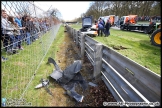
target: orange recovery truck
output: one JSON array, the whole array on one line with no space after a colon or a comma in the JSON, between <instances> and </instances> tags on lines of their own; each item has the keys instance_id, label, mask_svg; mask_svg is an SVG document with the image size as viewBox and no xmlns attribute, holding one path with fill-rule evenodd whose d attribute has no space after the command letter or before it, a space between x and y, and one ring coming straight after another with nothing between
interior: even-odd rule
<instances>
[{"instance_id":1,"label":"orange recovery truck","mask_svg":"<svg viewBox=\"0 0 162 108\"><path fill-rule=\"evenodd\" d=\"M111 15L107 16L100 17L98 18L102 18L105 22L106 23L108 19L109 19L111 26L115 26L118 20L119 16L114 15Z\"/></svg>"},{"instance_id":2,"label":"orange recovery truck","mask_svg":"<svg viewBox=\"0 0 162 108\"><path fill-rule=\"evenodd\" d=\"M161 22L157 22L157 20L156 16L155 16L150 19L150 23L138 24L137 21L137 15L130 15L126 16L122 16L120 19L120 28L121 30L136 31L134 30L139 31L141 31L147 34L149 34L151 44L155 46L159 46L160 48L161 44Z\"/></svg>"}]
</instances>

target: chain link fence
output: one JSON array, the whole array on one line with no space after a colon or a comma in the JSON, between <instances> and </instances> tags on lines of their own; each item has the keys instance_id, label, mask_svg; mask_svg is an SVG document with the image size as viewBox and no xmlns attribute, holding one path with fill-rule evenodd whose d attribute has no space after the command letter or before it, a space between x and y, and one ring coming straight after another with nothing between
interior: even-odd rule
<instances>
[{"instance_id":1,"label":"chain link fence","mask_svg":"<svg viewBox=\"0 0 162 108\"><path fill-rule=\"evenodd\" d=\"M56 34L60 26L60 23L59 19L53 16L48 12L43 11L43 10L35 5L34 2L22 1L2 1L1 4L1 93L3 102L2 103L3 106L16 106L14 105L19 106L25 105L26 106L30 105L35 106L40 106L44 100L39 98L37 94L37 96L35 96L36 92L28 92L29 89L32 81L33 81L34 77L38 70L50 47L56 36ZM5 103L5 100L7 100L7 103Z\"/></svg>"}]
</instances>

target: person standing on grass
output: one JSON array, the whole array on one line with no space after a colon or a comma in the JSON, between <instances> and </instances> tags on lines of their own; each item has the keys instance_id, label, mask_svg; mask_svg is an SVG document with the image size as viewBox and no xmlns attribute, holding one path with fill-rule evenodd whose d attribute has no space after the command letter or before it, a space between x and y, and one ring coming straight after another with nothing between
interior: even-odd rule
<instances>
[{"instance_id":1,"label":"person standing on grass","mask_svg":"<svg viewBox=\"0 0 162 108\"><path fill-rule=\"evenodd\" d=\"M104 24L102 20L103 19L100 19L98 25L98 36L99 36L101 32L101 37L103 35L104 31Z\"/></svg>"},{"instance_id":2,"label":"person standing on grass","mask_svg":"<svg viewBox=\"0 0 162 108\"><path fill-rule=\"evenodd\" d=\"M108 37L110 34L109 28L110 30L110 24L109 19L108 19L105 26L105 37Z\"/></svg>"}]
</instances>

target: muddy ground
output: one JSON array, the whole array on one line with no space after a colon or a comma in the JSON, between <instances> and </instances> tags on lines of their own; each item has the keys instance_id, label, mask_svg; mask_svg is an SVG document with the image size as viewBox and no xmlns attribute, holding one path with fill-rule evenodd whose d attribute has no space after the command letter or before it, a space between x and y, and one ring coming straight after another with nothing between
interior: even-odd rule
<instances>
[{"instance_id":1,"label":"muddy ground","mask_svg":"<svg viewBox=\"0 0 162 108\"><path fill-rule=\"evenodd\" d=\"M104 83L101 79L95 80L92 78L93 68L93 67L89 61L85 55L83 66L82 64L82 68L80 72L84 78L87 82L91 82L97 85L98 86L94 87L90 85L88 85L88 89L84 91L82 89L80 86L78 86L75 88L78 94L83 95L84 97L82 102L75 102L77 101L69 96L69 102L68 106L75 107L96 107L103 106L103 102L116 102L116 101ZM58 64L63 71L67 66L68 66L74 62L74 60L79 60L81 59L79 55L80 53L80 48L76 46L76 45L72 40L71 36L69 36L68 32L65 32L65 39L63 43L63 44L60 45L60 48L61 50L57 52L56 56Z\"/></svg>"}]
</instances>

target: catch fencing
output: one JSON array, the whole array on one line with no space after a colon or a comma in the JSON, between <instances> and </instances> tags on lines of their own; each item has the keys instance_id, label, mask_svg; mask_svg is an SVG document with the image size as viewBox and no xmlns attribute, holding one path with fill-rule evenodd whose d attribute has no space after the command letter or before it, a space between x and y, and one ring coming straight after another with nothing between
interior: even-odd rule
<instances>
[{"instance_id":1,"label":"catch fencing","mask_svg":"<svg viewBox=\"0 0 162 108\"><path fill-rule=\"evenodd\" d=\"M22 106L40 106L44 100L43 99L40 101L39 97L34 97L35 93L31 92L27 93L28 89L43 61L51 45L55 38L59 28L61 24L58 18L43 10L35 5L34 2L24 1L2 1L1 4L1 13L4 9L9 18L10 16L14 18L14 19L19 16L20 16L22 23L30 23L23 19L26 15L27 16L29 20L34 22L35 21L39 26L36 31L36 29L35 28L30 31L27 36L27 28L23 29L20 35L20 38L16 38L19 36L17 35L12 35L8 39L6 34L5 33L5 29L1 26L1 30L3 34L1 34L1 95L2 98L5 102L5 98L9 103L5 106ZM37 24L30 26L29 26L28 30L29 29L36 25ZM15 49L10 47L16 45ZM18 101L22 103L21 105L17 103ZM1 20L1 24L2 26L3 21ZM44 74L42 75L46 76L48 75ZM39 82L38 80L38 83L34 85L36 86ZM1 19L3 16L2 15L2 14L1 14ZM8 43L6 46L6 42ZM23 104L26 103L26 105Z\"/></svg>"},{"instance_id":2,"label":"catch fencing","mask_svg":"<svg viewBox=\"0 0 162 108\"><path fill-rule=\"evenodd\" d=\"M80 49L79 53L83 61L84 59L84 55L86 55L93 66L94 67L93 78L97 78L101 77L104 82L113 95L117 101L118 102L122 102L117 105L125 106L129 106L129 102L142 102L144 103L139 105L143 106L141 105L152 106L157 106L161 105L161 76L149 70L143 66L122 55L106 46L96 41L92 38L85 34L72 28L68 25L66 25L66 28L70 35L73 39L76 44Z\"/></svg>"}]
</instances>

